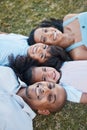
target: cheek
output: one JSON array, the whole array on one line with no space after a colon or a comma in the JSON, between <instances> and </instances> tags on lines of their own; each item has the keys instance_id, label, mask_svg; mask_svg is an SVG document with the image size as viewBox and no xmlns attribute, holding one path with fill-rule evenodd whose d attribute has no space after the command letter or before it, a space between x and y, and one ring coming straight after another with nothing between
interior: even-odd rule
<instances>
[{"instance_id":1,"label":"cheek","mask_svg":"<svg viewBox=\"0 0 87 130\"><path fill-rule=\"evenodd\" d=\"M48 77L47 79L46 77L46 81L50 81L49 82L53 81L52 77Z\"/></svg>"},{"instance_id":2,"label":"cheek","mask_svg":"<svg viewBox=\"0 0 87 130\"><path fill-rule=\"evenodd\" d=\"M47 42L48 44L52 44L53 42L54 41L50 38L46 38L48 39Z\"/></svg>"},{"instance_id":3,"label":"cheek","mask_svg":"<svg viewBox=\"0 0 87 130\"><path fill-rule=\"evenodd\" d=\"M34 59L40 61L40 57L36 54L35 54L31 57Z\"/></svg>"}]
</instances>

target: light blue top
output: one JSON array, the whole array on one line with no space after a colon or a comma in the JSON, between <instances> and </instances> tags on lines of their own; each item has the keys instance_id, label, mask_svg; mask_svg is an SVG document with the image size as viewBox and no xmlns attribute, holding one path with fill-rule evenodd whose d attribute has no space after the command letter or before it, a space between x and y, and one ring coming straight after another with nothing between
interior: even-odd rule
<instances>
[{"instance_id":1,"label":"light blue top","mask_svg":"<svg viewBox=\"0 0 87 130\"><path fill-rule=\"evenodd\" d=\"M0 130L33 130L33 128L32 121L35 116L35 114L32 110L24 101L20 96L16 95L16 93L19 89L22 86L20 86L16 76L15 75L15 74L12 69L8 67L0 66Z\"/></svg>"},{"instance_id":2,"label":"light blue top","mask_svg":"<svg viewBox=\"0 0 87 130\"><path fill-rule=\"evenodd\" d=\"M0 65L8 65L9 61L8 63L8 56L11 54L15 55L13 56L16 57L18 55L27 55L27 51L29 47L28 42L27 44L27 39L28 37L18 34L15 34L11 33L9 34L0 34Z\"/></svg>"},{"instance_id":3,"label":"light blue top","mask_svg":"<svg viewBox=\"0 0 87 130\"><path fill-rule=\"evenodd\" d=\"M79 42L77 42L66 48L67 53L68 52L75 48L80 46L83 45L87 47L87 12L82 12L84 13L81 13L63 22L63 26L66 26L72 22L76 19L78 19L80 25L80 29L82 37L82 40Z\"/></svg>"}]
</instances>

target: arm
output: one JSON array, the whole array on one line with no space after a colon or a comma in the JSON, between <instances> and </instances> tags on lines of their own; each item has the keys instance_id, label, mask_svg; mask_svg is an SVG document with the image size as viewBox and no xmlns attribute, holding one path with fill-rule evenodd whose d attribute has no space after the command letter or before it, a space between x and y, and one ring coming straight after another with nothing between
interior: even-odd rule
<instances>
[{"instance_id":1,"label":"arm","mask_svg":"<svg viewBox=\"0 0 87 130\"><path fill-rule=\"evenodd\" d=\"M82 46L78 47L69 52L70 55L73 60L87 60L87 50L85 46Z\"/></svg>"},{"instance_id":2,"label":"arm","mask_svg":"<svg viewBox=\"0 0 87 130\"><path fill-rule=\"evenodd\" d=\"M80 103L87 104L87 93L83 93L80 100Z\"/></svg>"}]
</instances>

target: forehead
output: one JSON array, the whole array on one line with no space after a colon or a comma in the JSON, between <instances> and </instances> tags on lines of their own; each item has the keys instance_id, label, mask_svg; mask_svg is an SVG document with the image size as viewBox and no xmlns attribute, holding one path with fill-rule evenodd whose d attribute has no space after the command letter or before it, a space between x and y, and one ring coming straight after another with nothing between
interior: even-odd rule
<instances>
[{"instance_id":1,"label":"forehead","mask_svg":"<svg viewBox=\"0 0 87 130\"><path fill-rule=\"evenodd\" d=\"M34 39L36 42L40 42L41 37L42 33L42 28L37 28L34 33Z\"/></svg>"},{"instance_id":2,"label":"forehead","mask_svg":"<svg viewBox=\"0 0 87 130\"><path fill-rule=\"evenodd\" d=\"M39 81L41 81L44 73L44 71L46 76L47 74L50 70L53 71L54 71L54 68L42 66L43 67L34 67L32 70L32 76L34 77L34 81L36 79ZM38 76L37 77L37 75L38 75Z\"/></svg>"}]
</instances>

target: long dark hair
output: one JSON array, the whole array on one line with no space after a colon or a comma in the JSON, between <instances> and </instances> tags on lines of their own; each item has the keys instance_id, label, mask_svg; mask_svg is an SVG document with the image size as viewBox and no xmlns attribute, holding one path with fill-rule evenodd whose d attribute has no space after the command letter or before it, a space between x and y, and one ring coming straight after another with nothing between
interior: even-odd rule
<instances>
[{"instance_id":1,"label":"long dark hair","mask_svg":"<svg viewBox=\"0 0 87 130\"><path fill-rule=\"evenodd\" d=\"M41 28L46 27L53 27L61 31L62 33L63 31L63 20L52 18L49 19L51 20L44 20L34 29L30 32L29 37L27 40L28 44L28 45L32 45L36 43L34 39L34 34L35 30L41 27Z\"/></svg>"},{"instance_id":2,"label":"long dark hair","mask_svg":"<svg viewBox=\"0 0 87 130\"><path fill-rule=\"evenodd\" d=\"M40 65L39 64L38 61L35 60L28 56L21 56L19 55L15 58L13 54L11 54L8 58L9 62L9 66L13 69L17 76L23 81L23 75L28 69L29 68L30 68L35 65L36 66Z\"/></svg>"},{"instance_id":3,"label":"long dark hair","mask_svg":"<svg viewBox=\"0 0 87 130\"><path fill-rule=\"evenodd\" d=\"M67 52L66 53L64 49L58 46L50 45L49 54L50 52L51 57L49 57L49 59L44 63L43 64L44 66L48 66L53 67L57 70L59 70L63 62L67 61L71 61L72 60L68 53Z\"/></svg>"}]
</instances>

